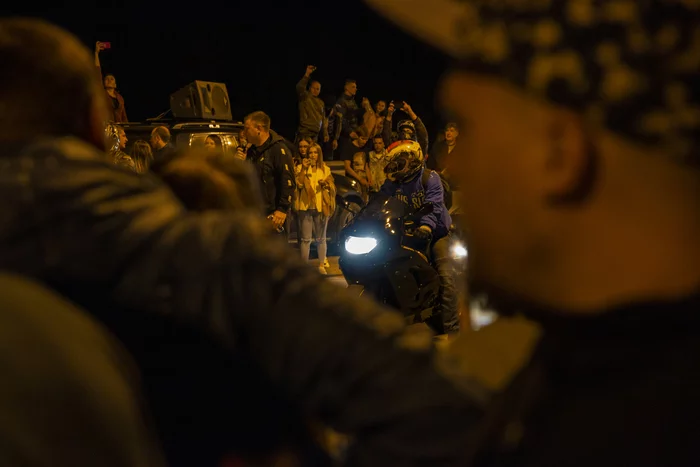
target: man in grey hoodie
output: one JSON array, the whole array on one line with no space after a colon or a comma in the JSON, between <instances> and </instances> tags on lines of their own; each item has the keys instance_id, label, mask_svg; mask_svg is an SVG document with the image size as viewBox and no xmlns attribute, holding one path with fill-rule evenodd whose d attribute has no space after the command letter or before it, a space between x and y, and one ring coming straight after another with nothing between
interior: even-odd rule
<instances>
[{"instance_id":1,"label":"man in grey hoodie","mask_svg":"<svg viewBox=\"0 0 700 467\"><path fill-rule=\"evenodd\" d=\"M316 66L308 65L304 77L296 84L296 89L299 100L299 125L296 138L310 137L313 141L319 141L319 134L322 133L324 142L329 142L328 127L328 120L325 114L325 105L323 101L319 96L321 89L320 81L312 80L309 85L310 75L316 70Z\"/></svg>"}]
</instances>

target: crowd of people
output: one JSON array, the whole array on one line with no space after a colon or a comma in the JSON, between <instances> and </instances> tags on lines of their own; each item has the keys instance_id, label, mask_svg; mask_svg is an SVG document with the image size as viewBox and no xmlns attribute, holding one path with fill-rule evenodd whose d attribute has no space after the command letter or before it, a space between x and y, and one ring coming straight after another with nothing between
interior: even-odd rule
<instances>
[{"instance_id":1,"label":"crowd of people","mask_svg":"<svg viewBox=\"0 0 700 467\"><path fill-rule=\"evenodd\" d=\"M320 97L321 83L311 77L317 67L309 65L296 87L299 111L299 124L293 142L271 130L270 117L259 111L244 117L244 128L238 136L236 154L239 159L250 161L257 169L263 192L266 215L280 234L288 231L291 222L295 223L302 258L308 261L312 242L316 244L320 274L326 274L330 266L327 256L327 225L336 209L334 179L326 160L343 160L345 175L358 182L365 203L373 193L379 193L387 181L386 168L390 158L387 149L397 141L415 140L419 142L423 161L427 161L428 170L436 171L444 180L449 178L446 156L456 147L458 132L456 123L449 123L437 142L430 149L427 129L408 103L379 100L373 108L368 98L363 98L360 107L355 100L358 88L355 80L346 80L342 94L334 105L327 106ZM169 141L169 133L166 127L154 128L150 143L154 152L165 151L154 156L143 140L134 143L130 154L125 153L127 137L118 123L126 121L123 98L116 90L116 81L113 75L104 75L103 81L108 103L113 112L112 132L117 136L112 155L114 162L143 174L156 158L161 164L171 158L174 149ZM222 140L213 133L205 139L205 150L222 152ZM396 110L402 110L409 118L398 122L394 131L392 121ZM95 48L95 63L99 70L99 53L106 45L98 41ZM444 200L432 198L430 202L444 205Z\"/></svg>"},{"instance_id":2,"label":"crowd of people","mask_svg":"<svg viewBox=\"0 0 700 467\"><path fill-rule=\"evenodd\" d=\"M538 466L694 466L700 464L697 448L700 288L700 92L700 5L692 1L435 2L366 0L380 13L458 60L441 85L441 104L469 134L455 147L456 128L448 124L442 144L428 149L421 122L405 103L398 103L411 119L397 125L398 140L380 138L386 149L385 181L378 187L413 203L444 189L439 172L425 171L425 164L447 164L450 177L460 183L460 206L468 220L469 292L489 297L501 318L481 331L462 334L441 352L436 349L430 333L407 329L402 316L326 281L276 234L296 201L308 235L328 208L323 190L330 189L323 144L354 157L376 134L376 111L366 102L362 125L347 124L357 83L348 82L336 110L337 127L322 119L315 135L318 102L301 105L308 116L297 139L305 151L295 168L293 145L271 130L269 116L257 111L245 117L246 162L226 163L216 156L217 139L180 155L165 128L154 128L148 143L154 158L145 174L135 173L124 154L109 160L103 124L124 110L123 98L99 81L91 53L68 31L36 19L0 19L0 151L2 155L0 249L0 464L35 466L290 465L531 467ZM450 214L440 210L418 227L428 239L446 228ZM326 426L349 436L335 460L325 448ZM345 157L347 173L374 186L372 168ZM112 127L107 140L122 152L119 127ZM391 102L380 134L387 134Z\"/></svg>"}]
</instances>

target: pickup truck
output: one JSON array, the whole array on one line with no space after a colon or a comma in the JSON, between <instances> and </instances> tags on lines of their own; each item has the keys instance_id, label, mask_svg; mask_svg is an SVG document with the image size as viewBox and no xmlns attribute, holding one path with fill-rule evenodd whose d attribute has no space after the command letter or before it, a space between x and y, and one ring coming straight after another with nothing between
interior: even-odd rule
<instances>
[{"instance_id":1,"label":"pickup truck","mask_svg":"<svg viewBox=\"0 0 700 467\"><path fill-rule=\"evenodd\" d=\"M189 121L173 119L151 119L144 122L137 122L121 123L127 136L128 141L126 152L130 151L131 145L138 140L149 141L150 135L153 129L158 126L165 126L170 130L172 143L178 148L193 147L203 147L206 138L210 135L216 135L221 139L225 155L234 156L238 145L238 136L243 126L243 122L221 121ZM337 206L335 213L329 221L327 232L329 247L337 247L341 230L349 223L365 204L362 197L359 183L333 170L333 175L337 190L336 198ZM296 222L288 222L288 239L290 243L298 243Z\"/></svg>"}]
</instances>

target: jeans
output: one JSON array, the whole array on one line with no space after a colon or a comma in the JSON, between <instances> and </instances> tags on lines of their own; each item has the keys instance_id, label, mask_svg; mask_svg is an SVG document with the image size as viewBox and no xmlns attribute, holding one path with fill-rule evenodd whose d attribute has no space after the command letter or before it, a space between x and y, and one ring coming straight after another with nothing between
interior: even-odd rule
<instances>
[{"instance_id":1,"label":"jeans","mask_svg":"<svg viewBox=\"0 0 700 467\"><path fill-rule=\"evenodd\" d=\"M326 235L328 220L323 214L315 210L298 211L299 225L299 229L301 233L301 241L300 250L302 258L307 262L309 258L310 246L313 237L316 241L318 258L322 266L326 258L327 250Z\"/></svg>"},{"instance_id":2,"label":"jeans","mask_svg":"<svg viewBox=\"0 0 700 467\"><path fill-rule=\"evenodd\" d=\"M458 332L460 328L459 309L459 303L454 274L454 270L450 256L450 236L448 235L434 242L432 249L433 261L439 275L440 287L437 310L441 315L444 332L448 334Z\"/></svg>"}]
</instances>

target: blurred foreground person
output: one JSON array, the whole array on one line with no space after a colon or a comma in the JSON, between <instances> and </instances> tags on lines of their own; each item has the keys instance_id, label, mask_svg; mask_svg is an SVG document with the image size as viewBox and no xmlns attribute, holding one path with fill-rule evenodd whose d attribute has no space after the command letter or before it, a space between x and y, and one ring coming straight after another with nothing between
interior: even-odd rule
<instances>
[{"instance_id":1,"label":"blurred foreground person","mask_svg":"<svg viewBox=\"0 0 700 467\"><path fill-rule=\"evenodd\" d=\"M149 431L138 390L138 380L130 357L101 326L63 299L39 285L25 279L3 273L0 280L0 409L0 466L50 467L100 466L115 467L152 467L164 465L154 436Z\"/></svg>"},{"instance_id":2,"label":"blurred foreground person","mask_svg":"<svg viewBox=\"0 0 700 467\"><path fill-rule=\"evenodd\" d=\"M105 102L87 50L70 34L43 21L26 19L0 19L0 60L10 71L0 81L0 149L5 177L0 181L0 193L5 203L0 220L0 266L42 280L98 316L101 309L112 309L110 326L130 348L146 378L188 377L188 385L149 384L149 405L166 404L187 416L174 416L161 405L155 417L170 465L205 465L229 439L216 437L218 431L234 429L246 441L238 446L267 453L275 447L277 429L289 427L295 412L354 436L347 460L348 465L461 465L470 423L480 413L464 392L434 368L431 334L406 334L401 316L339 288L306 265L284 240L270 231L268 222L252 212L191 212L156 177L119 170L104 157ZM161 328L169 323L198 336L183 341ZM208 425L200 416L201 410L211 414L220 426ZM210 361L221 358L228 373ZM219 417L229 409L234 411L223 423ZM201 454L185 458L188 450ZM152 329L151 321L163 321Z\"/></svg>"},{"instance_id":3,"label":"blurred foreground person","mask_svg":"<svg viewBox=\"0 0 700 467\"><path fill-rule=\"evenodd\" d=\"M457 69L446 77L440 91L444 109L464 131L450 157L452 174L462 182L460 206L467 226L471 294L487 293L498 311L521 316L503 319L452 348L467 372L499 392L479 429L479 442L466 447L475 466L697 466L700 406L697 393L700 382L700 25L699 2L667 1L586 1L526 2L367 0L386 15L459 59Z\"/></svg>"},{"instance_id":4,"label":"blurred foreground person","mask_svg":"<svg viewBox=\"0 0 700 467\"><path fill-rule=\"evenodd\" d=\"M210 210L227 210L234 211L249 210L259 216L264 213L264 207L257 182L255 172L252 166L235 158L226 158L205 148L203 149L189 149L180 153L169 163L159 168L157 174L179 198L188 210L202 212Z\"/></svg>"}]
</instances>

